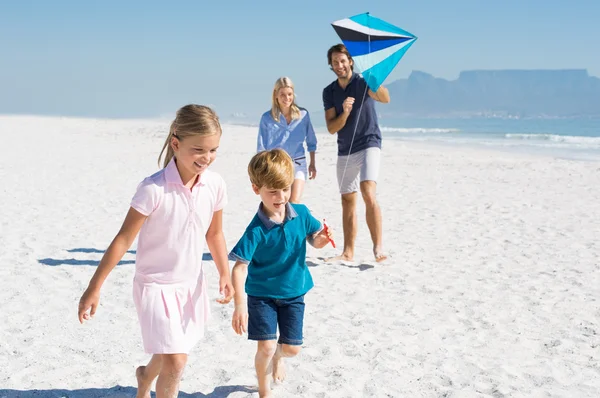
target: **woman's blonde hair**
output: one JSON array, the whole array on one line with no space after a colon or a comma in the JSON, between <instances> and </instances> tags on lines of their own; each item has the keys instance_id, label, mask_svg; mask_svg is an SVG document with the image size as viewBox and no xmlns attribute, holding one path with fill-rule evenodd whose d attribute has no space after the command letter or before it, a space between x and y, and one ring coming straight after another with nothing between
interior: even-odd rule
<instances>
[{"instance_id":1,"label":"woman's blonde hair","mask_svg":"<svg viewBox=\"0 0 600 398\"><path fill-rule=\"evenodd\" d=\"M248 173L252 184L259 188L265 187L273 189L283 189L292 185L294 178L294 167L292 159L286 151L280 148L259 152L253 156L248 165Z\"/></svg>"},{"instance_id":2,"label":"woman's blonde hair","mask_svg":"<svg viewBox=\"0 0 600 398\"><path fill-rule=\"evenodd\" d=\"M280 89L285 88L291 88L294 92L294 100L291 105L291 116L292 120L300 118L300 111L299 107L295 104L295 93L294 86L292 80L288 77L280 77L275 83L272 95L272 104L271 115L275 121L279 121L281 110L278 101L277 97Z\"/></svg>"},{"instance_id":3,"label":"woman's blonde hair","mask_svg":"<svg viewBox=\"0 0 600 398\"><path fill-rule=\"evenodd\" d=\"M189 104L181 108L177 111L176 116L171 125L170 130L159 156L158 163L160 168L161 158L166 148L167 149L163 164L163 167L166 167L173 157L174 153L170 143L173 137L182 140L190 136L207 136L217 134L222 134L222 131L218 116L212 109L206 106L193 104Z\"/></svg>"}]
</instances>

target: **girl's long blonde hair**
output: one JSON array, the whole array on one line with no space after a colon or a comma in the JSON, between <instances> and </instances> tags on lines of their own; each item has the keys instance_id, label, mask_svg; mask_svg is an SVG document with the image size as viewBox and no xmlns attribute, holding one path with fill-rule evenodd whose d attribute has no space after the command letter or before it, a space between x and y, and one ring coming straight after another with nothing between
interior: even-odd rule
<instances>
[{"instance_id":1,"label":"girl's long blonde hair","mask_svg":"<svg viewBox=\"0 0 600 398\"><path fill-rule=\"evenodd\" d=\"M279 90L282 88L291 88L294 92L294 100L291 105L291 116L292 120L300 118L300 110L295 101L295 93L294 86L292 80L288 77L280 77L275 83L272 95L272 104L271 115L275 121L279 121L281 110L279 106L277 98Z\"/></svg>"},{"instance_id":2,"label":"girl's long blonde hair","mask_svg":"<svg viewBox=\"0 0 600 398\"><path fill-rule=\"evenodd\" d=\"M211 108L203 105L189 104L179 109L176 114L175 118L171 124L169 132L158 158L159 168L161 164L161 158L166 148L167 149L162 168L166 167L174 156L173 150L170 144L173 137L177 137L180 141L190 136L207 136L217 134L222 134L222 130L218 116Z\"/></svg>"}]
</instances>

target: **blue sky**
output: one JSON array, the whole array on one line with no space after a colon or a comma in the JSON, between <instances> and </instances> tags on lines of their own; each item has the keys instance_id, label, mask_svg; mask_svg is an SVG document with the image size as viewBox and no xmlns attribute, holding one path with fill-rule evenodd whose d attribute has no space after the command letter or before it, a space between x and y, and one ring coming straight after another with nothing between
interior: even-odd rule
<instances>
[{"instance_id":1,"label":"blue sky","mask_svg":"<svg viewBox=\"0 0 600 398\"><path fill-rule=\"evenodd\" d=\"M270 108L270 92L277 77L287 75L295 81L299 104L311 110L320 111L322 89L335 78L326 61L327 48L339 40L330 22L367 11L420 37L385 82L408 76L412 70L424 71L445 79L456 79L461 70L484 69L539 69L584 68L593 76L600 76L600 25L596 22L600 11L600 2L591 0L566 1L556 0L529 0L477 1L473 0L403 1L399 0L361 1L308 0L291 2L263 0L177 1L43 1L14 0L0 2L0 114L14 113L120 117L171 116L177 108L189 102L212 104L225 120L234 112L253 113Z\"/></svg>"}]
</instances>

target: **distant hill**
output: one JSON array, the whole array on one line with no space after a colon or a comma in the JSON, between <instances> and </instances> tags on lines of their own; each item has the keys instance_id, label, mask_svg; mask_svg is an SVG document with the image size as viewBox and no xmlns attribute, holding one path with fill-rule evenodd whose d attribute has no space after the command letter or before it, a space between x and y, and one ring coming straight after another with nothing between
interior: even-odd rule
<instances>
[{"instance_id":1,"label":"distant hill","mask_svg":"<svg viewBox=\"0 0 600 398\"><path fill-rule=\"evenodd\" d=\"M574 70L477 70L461 72L457 80L445 80L420 71L413 71L407 79L402 79L386 84L393 101L388 105L378 107L382 115L414 116L515 117L559 117L600 116L600 79L589 75L586 69Z\"/></svg>"}]
</instances>

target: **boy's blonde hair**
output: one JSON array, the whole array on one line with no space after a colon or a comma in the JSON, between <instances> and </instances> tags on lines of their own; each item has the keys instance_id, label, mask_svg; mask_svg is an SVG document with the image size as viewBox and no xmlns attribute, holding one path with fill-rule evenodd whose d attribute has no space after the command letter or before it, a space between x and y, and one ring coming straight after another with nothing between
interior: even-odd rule
<instances>
[{"instance_id":1,"label":"boy's blonde hair","mask_svg":"<svg viewBox=\"0 0 600 398\"><path fill-rule=\"evenodd\" d=\"M212 109L206 106L193 104L189 104L181 108L177 111L176 116L170 127L170 130L159 156L158 161L160 168L160 160L166 148L167 150L163 164L163 167L166 167L173 157L174 153L170 144L173 136L180 140L184 140L190 136L208 136L216 134L222 134L222 131L218 116Z\"/></svg>"},{"instance_id":2,"label":"boy's blonde hair","mask_svg":"<svg viewBox=\"0 0 600 398\"><path fill-rule=\"evenodd\" d=\"M272 95L272 104L271 115L274 120L278 122L280 117L281 110L277 99L280 88L291 88L294 93L294 100L290 107L292 120L300 118L300 110L295 101L295 93L294 86L292 80L288 77L283 76L277 79L275 83Z\"/></svg>"},{"instance_id":3,"label":"boy's blonde hair","mask_svg":"<svg viewBox=\"0 0 600 398\"><path fill-rule=\"evenodd\" d=\"M286 151L279 148L259 152L253 156L248 165L248 173L252 184L260 188L265 187L275 189L283 189L292 185L294 178L294 167L292 159Z\"/></svg>"}]
</instances>

